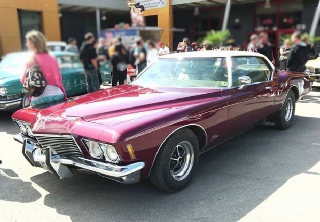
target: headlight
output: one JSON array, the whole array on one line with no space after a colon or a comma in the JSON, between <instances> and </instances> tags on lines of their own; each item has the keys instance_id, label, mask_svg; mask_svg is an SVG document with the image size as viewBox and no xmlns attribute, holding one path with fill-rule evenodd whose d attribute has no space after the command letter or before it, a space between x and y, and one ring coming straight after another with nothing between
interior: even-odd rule
<instances>
[{"instance_id":1,"label":"headlight","mask_svg":"<svg viewBox=\"0 0 320 222\"><path fill-rule=\"evenodd\" d=\"M0 95L6 95L7 93L7 89L4 87L0 87Z\"/></svg>"},{"instance_id":2,"label":"headlight","mask_svg":"<svg viewBox=\"0 0 320 222\"><path fill-rule=\"evenodd\" d=\"M89 152L92 157L97 159L101 159L104 157L107 161L115 163L118 163L120 158L115 149L112 145L105 144L92 141L85 139L81 140L83 141Z\"/></svg>"},{"instance_id":3,"label":"headlight","mask_svg":"<svg viewBox=\"0 0 320 222\"><path fill-rule=\"evenodd\" d=\"M93 141L85 140L83 140L89 150L90 155L94 158L98 159L102 159L103 157L103 152L98 143Z\"/></svg>"},{"instance_id":4,"label":"headlight","mask_svg":"<svg viewBox=\"0 0 320 222\"><path fill-rule=\"evenodd\" d=\"M119 157L115 149L112 145L102 144L100 144L101 149L105 152L104 153L106 160L112 162L116 163L119 162Z\"/></svg>"}]
</instances>

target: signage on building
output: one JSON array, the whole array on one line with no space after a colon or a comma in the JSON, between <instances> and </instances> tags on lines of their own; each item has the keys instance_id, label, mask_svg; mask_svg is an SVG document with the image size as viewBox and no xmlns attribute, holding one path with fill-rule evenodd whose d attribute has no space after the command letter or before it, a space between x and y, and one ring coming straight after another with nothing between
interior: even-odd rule
<instances>
[{"instance_id":1,"label":"signage on building","mask_svg":"<svg viewBox=\"0 0 320 222\"><path fill-rule=\"evenodd\" d=\"M137 3L141 3L139 4L144 6L146 10L150 9L161 8L166 7L167 3L167 0L136 0L133 2Z\"/></svg>"},{"instance_id":2,"label":"signage on building","mask_svg":"<svg viewBox=\"0 0 320 222\"><path fill-rule=\"evenodd\" d=\"M113 39L117 37L121 37L122 43L124 46L129 47L133 45L136 41L138 37L138 30L134 29L126 29L124 30L101 30L100 38L101 37L105 38L107 42L107 44L111 43Z\"/></svg>"}]
</instances>

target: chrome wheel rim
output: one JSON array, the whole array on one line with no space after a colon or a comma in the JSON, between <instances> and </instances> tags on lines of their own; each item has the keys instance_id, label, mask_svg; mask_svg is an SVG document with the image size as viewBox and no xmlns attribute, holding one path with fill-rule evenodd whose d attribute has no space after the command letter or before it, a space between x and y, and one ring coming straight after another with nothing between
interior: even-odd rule
<instances>
[{"instance_id":1,"label":"chrome wheel rim","mask_svg":"<svg viewBox=\"0 0 320 222\"><path fill-rule=\"evenodd\" d=\"M170 169L171 175L175 180L180 181L184 180L190 173L193 167L194 157L194 151L193 146L190 142L186 141L182 141L175 147L171 155L170 160Z\"/></svg>"},{"instance_id":2,"label":"chrome wheel rim","mask_svg":"<svg viewBox=\"0 0 320 222\"><path fill-rule=\"evenodd\" d=\"M285 108L285 121L287 121L287 122L291 120L293 112L293 102L291 98L288 98Z\"/></svg>"}]
</instances>

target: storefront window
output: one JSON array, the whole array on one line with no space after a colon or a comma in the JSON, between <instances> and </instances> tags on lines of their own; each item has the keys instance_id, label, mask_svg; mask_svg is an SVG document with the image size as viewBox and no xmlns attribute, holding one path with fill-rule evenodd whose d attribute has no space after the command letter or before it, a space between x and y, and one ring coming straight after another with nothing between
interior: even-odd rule
<instances>
[{"instance_id":1,"label":"storefront window","mask_svg":"<svg viewBox=\"0 0 320 222\"><path fill-rule=\"evenodd\" d=\"M268 6L267 8L265 4L258 4L257 7L257 27L260 27L267 30L270 30L276 27L277 21L276 22L277 16L277 3L273 3Z\"/></svg>"},{"instance_id":2,"label":"storefront window","mask_svg":"<svg viewBox=\"0 0 320 222\"><path fill-rule=\"evenodd\" d=\"M25 36L28 31L33 30L37 30L42 31L41 18L41 12L31 11L20 10L18 11L19 15L19 19L20 27L21 38L22 48L25 49L26 49L25 43L26 44Z\"/></svg>"},{"instance_id":3,"label":"storefront window","mask_svg":"<svg viewBox=\"0 0 320 222\"><path fill-rule=\"evenodd\" d=\"M300 1L297 1L293 2L284 2L280 4L279 11L279 29L296 29L296 26L301 23L302 12L303 8L303 3Z\"/></svg>"}]
</instances>

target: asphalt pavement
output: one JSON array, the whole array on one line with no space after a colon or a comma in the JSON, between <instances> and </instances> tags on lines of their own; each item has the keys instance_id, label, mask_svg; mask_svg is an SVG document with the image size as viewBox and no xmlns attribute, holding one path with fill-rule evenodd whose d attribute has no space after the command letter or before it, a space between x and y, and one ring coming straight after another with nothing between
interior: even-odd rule
<instances>
[{"instance_id":1,"label":"asphalt pavement","mask_svg":"<svg viewBox=\"0 0 320 222\"><path fill-rule=\"evenodd\" d=\"M79 174L72 178L61 180L49 173L39 168L32 168L21 154L21 145L14 141L12 136L19 131L10 119L11 113L0 113L0 158L3 162L0 166L0 221L6 222L17 221L26 222L40 221L53 222L75 221L79 222L94 221L197 221L230 222L236 221L247 222L270 221L274 222L297 221L320 221L320 86L297 103L296 115L291 129L284 131L275 130L271 125L265 125L259 126L221 145L201 156L197 173L192 182L185 190L174 194L168 194L155 189L148 180L132 185L124 185L91 174Z\"/></svg>"}]
</instances>

